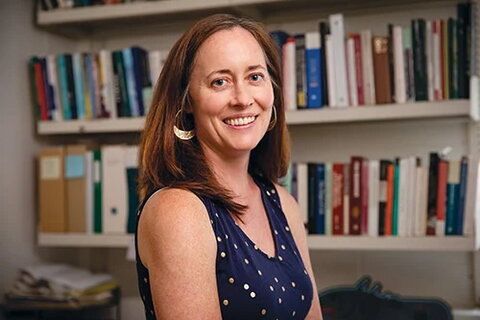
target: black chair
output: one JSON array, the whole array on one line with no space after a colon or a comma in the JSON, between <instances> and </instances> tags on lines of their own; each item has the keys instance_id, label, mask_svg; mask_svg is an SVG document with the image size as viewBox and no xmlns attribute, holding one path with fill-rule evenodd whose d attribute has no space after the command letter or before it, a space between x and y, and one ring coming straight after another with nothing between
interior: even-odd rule
<instances>
[{"instance_id":1,"label":"black chair","mask_svg":"<svg viewBox=\"0 0 480 320\"><path fill-rule=\"evenodd\" d=\"M368 276L362 276L353 287L343 286L329 288L320 292L319 295L324 320L453 320L451 308L445 301L437 298L413 298L403 297L388 291L382 292L383 285L379 282L372 283L372 279Z\"/></svg>"}]
</instances>

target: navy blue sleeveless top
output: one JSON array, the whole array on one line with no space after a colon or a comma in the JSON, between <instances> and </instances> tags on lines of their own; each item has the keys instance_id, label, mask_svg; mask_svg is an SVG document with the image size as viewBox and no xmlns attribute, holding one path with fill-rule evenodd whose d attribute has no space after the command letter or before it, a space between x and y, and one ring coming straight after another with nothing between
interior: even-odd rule
<instances>
[{"instance_id":1,"label":"navy blue sleeveless top","mask_svg":"<svg viewBox=\"0 0 480 320\"><path fill-rule=\"evenodd\" d=\"M246 235L227 211L204 197L199 197L207 209L215 236L217 240L216 275L219 302L221 307L222 320L241 319L304 319L310 310L313 297L313 289L311 281L294 240L285 216L282 210L279 197L274 185L260 177L253 177L261 191L263 204L269 220L272 234L275 244L275 257L270 257L256 246L254 242ZM135 235L137 273L140 295L143 301L145 308L146 319L156 319L150 290L148 269L142 264L138 254L137 235ZM140 207L137 218L137 227L139 218L147 197Z\"/></svg>"}]
</instances>

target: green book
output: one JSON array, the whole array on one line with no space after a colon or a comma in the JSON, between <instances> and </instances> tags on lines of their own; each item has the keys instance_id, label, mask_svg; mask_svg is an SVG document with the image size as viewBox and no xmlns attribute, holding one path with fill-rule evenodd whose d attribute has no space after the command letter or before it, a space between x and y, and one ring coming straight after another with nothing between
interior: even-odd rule
<instances>
[{"instance_id":1,"label":"green book","mask_svg":"<svg viewBox=\"0 0 480 320\"><path fill-rule=\"evenodd\" d=\"M400 165L400 161L398 158L395 160L394 169L394 188L393 205L392 226L392 235L397 236L398 236L398 219L399 197L399 187Z\"/></svg>"},{"instance_id":2,"label":"green book","mask_svg":"<svg viewBox=\"0 0 480 320\"><path fill-rule=\"evenodd\" d=\"M130 168L126 168L127 181L128 195L128 214L127 233L133 233L135 232L137 212L139 205L139 197L137 191L138 169L139 168L134 167Z\"/></svg>"},{"instance_id":3,"label":"green book","mask_svg":"<svg viewBox=\"0 0 480 320\"><path fill-rule=\"evenodd\" d=\"M37 88L36 82L36 78L34 66L37 61L38 61L38 57L32 57L29 62L29 72L30 84L32 96L32 105L33 103L36 119L37 120L41 120L41 114Z\"/></svg>"},{"instance_id":4,"label":"green book","mask_svg":"<svg viewBox=\"0 0 480 320\"><path fill-rule=\"evenodd\" d=\"M101 150L93 150L93 164L94 172L93 179L94 197L93 201L94 205L94 224L93 228L95 233L103 233L102 220L102 190L101 167Z\"/></svg>"}]
</instances>

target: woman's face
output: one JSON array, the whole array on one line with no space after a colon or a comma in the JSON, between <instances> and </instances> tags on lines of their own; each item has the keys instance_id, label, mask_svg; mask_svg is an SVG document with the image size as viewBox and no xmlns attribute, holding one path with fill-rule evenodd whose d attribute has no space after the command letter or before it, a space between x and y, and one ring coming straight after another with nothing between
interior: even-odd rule
<instances>
[{"instance_id":1,"label":"woman's face","mask_svg":"<svg viewBox=\"0 0 480 320\"><path fill-rule=\"evenodd\" d=\"M272 83L269 76L263 50L257 41L249 32L242 28L237 27L232 29L219 31L208 38L200 47L196 56L190 80L190 95L193 107L196 134L202 146L222 156L236 156L248 153L256 146L265 134L270 122L274 97Z\"/></svg>"}]
</instances>

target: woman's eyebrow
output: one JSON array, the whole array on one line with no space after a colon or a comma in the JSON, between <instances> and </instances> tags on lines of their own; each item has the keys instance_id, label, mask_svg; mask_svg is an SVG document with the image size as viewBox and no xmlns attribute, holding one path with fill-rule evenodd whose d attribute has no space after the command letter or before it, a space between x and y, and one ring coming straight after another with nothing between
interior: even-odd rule
<instances>
[{"instance_id":1,"label":"woman's eyebrow","mask_svg":"<svg viewBox=\"0 0 480 320\"><path fill-rule=\"evenodd\" d=\"M222 74L233 74L233 72L229 69L218 69L220 70L215 70L208 74L207 78L208 78L217 73ZM259 64L257 65L252 65L247 67L246 70L246 71L250 71L258 69L261 69L266 70L266 69L263 65Z\"/></svg>"}]
</instances>

